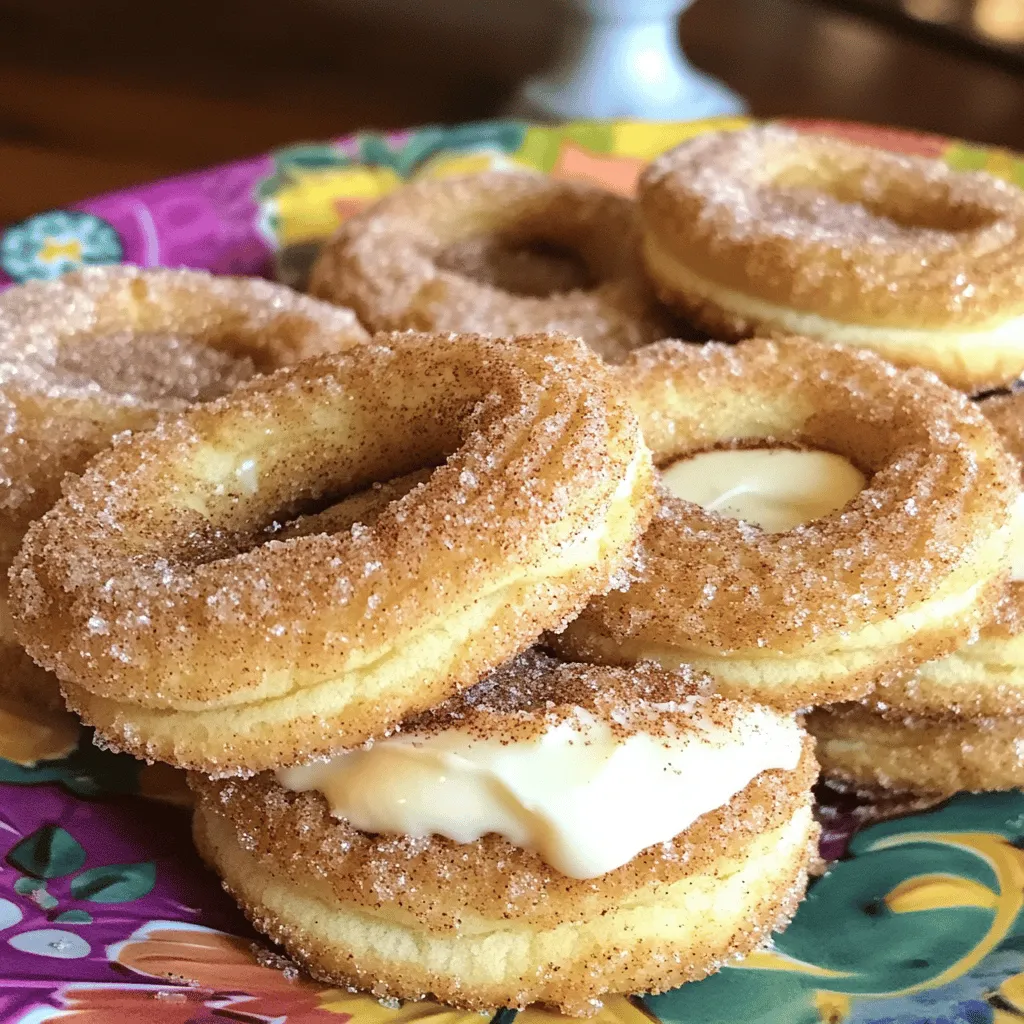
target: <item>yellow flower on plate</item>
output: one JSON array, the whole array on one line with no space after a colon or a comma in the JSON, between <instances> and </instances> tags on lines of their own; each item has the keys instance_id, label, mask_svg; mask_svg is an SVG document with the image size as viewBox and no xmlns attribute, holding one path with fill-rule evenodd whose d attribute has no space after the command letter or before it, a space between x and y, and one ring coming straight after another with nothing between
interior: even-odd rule
<instances>
[{"instance_id":1,"label":"yellow flower on plate","mask_svg":"<svg viewBox=\"0 0 1024 1024\"><path fill-rule=\"evenodd\" d=\"M1018 1024L1024 1016L1024 974L1016 974L1004 980L997 990L1002 1006L995 1009L993 1015L993 1024Z\"/></svg>"},{"instance_id":2,"label":"yellow flower on plate","mask_svg":"<svg viewBox=\"0 0 1024 1024\"><path fill-rule=\"evenodd\" d=\"M354 212L400 185L400 177L388 167L353 165L348 167L301 170L291 170L289 183L270 201L267 213L274 219L276 240L282 248L328 237Z\"/></svg>"},{"instance_id":3,"label":"yellow flower on plate","mask_svg":"<svg viewBox=\"0 0 1024 1024\"><path fill-rule=\"evenodd\" d=\"M849 996L842 993L836 993L823 990L815 991L814 998L815 1007L823 1024L840 1024L847 1020L851 1010L852 1002Z\"/></svg>"},{"instance_id":4,"label":"yellow flower on plate","mask_svg":"<svg viewBox=\"0 0 1024 1024\"><path fill-rule=\"evenodd\" d=\"M631 121L614 123L612 127L613 153L620 157L631 157L648 161L689 139L713 131L730 131L745 127L750 123L748 119L739 117L722 117L689 122L641 122Z\"/></svg>"}]
</instances>

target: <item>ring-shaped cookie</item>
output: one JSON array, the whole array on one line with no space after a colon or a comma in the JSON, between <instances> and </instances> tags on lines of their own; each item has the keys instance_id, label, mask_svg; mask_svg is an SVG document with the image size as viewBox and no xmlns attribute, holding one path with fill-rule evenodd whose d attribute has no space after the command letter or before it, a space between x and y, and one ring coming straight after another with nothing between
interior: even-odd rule
<instances>
[{"instance_id":1,"label":"ring-shaped cookie","mask_svg":"<svg viewBox=\"0 0 1024 1024\"><path fill-rule=\"evenodd\" d=\"M831 783L873 794L889 791L945 796L961 790L1004 790L1024 786L1024 763L1019 742L1024 732L1024 583L1018 578L1022 568L1019 550L1013 551L1014 576L997 608L995 620L984 628L977 639L946 656L879 682L870 699L861 704L846 705L808 715L808 726L817 738L824 772ZM1024 392L988 398L978 405L996 427L1006 447L1020 460L1024 454ZM1020 506L1014 544L1018 549L1021 533Z\"/></svg>"},{"instance_id":2,"label":"ring-shaped cookie","mask_svg":"<svg viewBox=\"0 0 1024 1024\"><path fill-rule=\"evenodd\" d=\"M625 864L597 877L573 878L554 870L541 856L492 833L462 844L439 836L372 835L333 815L320 791L289 792L269 773L238 781L189 777L198 798L193 827L198 847L252 920L318 978L370 990L377 996L410 999L430 994L448 1004L475 1009L543 1003L582 1017L596 1012L602 994L661 991L704 976L738 954L749 952L790 919L805 886L817 834L809 795L817 770L810 746L790 723L798 758L791 768L762 770L723 804L701 815L681 833L643 849ZM430 729L465 728L475 737L507 736L507 743L574 718L582 709L614 726L624 737L651 728L668 736L704 729L727 735L754 709L711 696L688 674L564 665L527 678L512 665L501 670L500 685L488 690L490 681L426 715ZM761 738L755 730L714 740L744 749ZM783 717L757 708L762 728L774 732ZM426 728L410 721L407 731Z\"/></svg>"},{"instance_id":3,"label":"ring-shaped cookie","mask_svg":"<svg viewBox=\"0 0 1024 1024\"><path fill-rule=\"evenodd\" d=\"M54 509L31 527L13 568L11 595L19 638L37 661L58 674L66 697L107 743L143 756L215 773L238 773L295 763L385 732L409 713L432 705L480 676L580 609L591 594L609 587L653 511L653 470L634 415L603 364L578 341L554 335L510 340L405 334L386 336L337 356L321 357L243 385L225 398L190 410L148 433L131 435L94 460ZM273 528L302 512L419 468L435 466L429 479L386 508L374 524L274 541Z\"/></svg>"},{"instance_id":4,"label":"ring-shaped cookie","mask_svg":"<svg viewBox=\"0 0 1024 1024\"><path fill-rule=\"evenodd\" d=\"M673 333L666 313L658 304L641 268L635 206L631 200L582 182L555 180L535 173L495 172L472 176L419 182L403 187L350 219L323 249L311 274L311 294L352 307L371 329L470 332L500 336L557 331L583 338L602 358L617 362L630 350ZM550 295L533 280L524 286L541 294L522 294L502 286L508 277L546 276L536 263L552 264ZM566 254L582 267L580 281L561 281L559 254ZM502 274L488 274L487 263L505 264Z\"/></svg>"},{"instance_id":5,"label":"ring-shaped cookie","mask_svg":"<svg viewBox=\"0 0 1024 1024\"><path fill-rule=\"evenodd\" d=\"M804 134L778 126L755 126L738 131L702 134L654 161L639 179L645 262L662 298L716 337L728 339L771 333L804 335L876 351L895 364L930 368L951 385L972 392L1007 384L1024 372L1024 191L984 173L954 171L940 161L891 153L830 137Z\"/></svg>"},{"instance_id":6,"label":"ring-shaped cookie","mask_svg":"<svg viewBox=\"0 0 1024 1024\"><path fill-rule=\"evenodd\" d=\"M880 711L869 703L855 703L814 710L807 716L807 729L815 736L817 757L824 777L832 784L860 793L906 793L947 797L961 791L983 792L1024 788L1024 758L1021 751L1024 717L1011 715L986 717L949 716L945 717L918 716L896 709Z\"/></svg>"},{"instance_id":7,"label":"ring-shaped cookie","mask_svg":"<svg viewBox=\"0 0 1024 1024\"><path fill-rule=\"evenodd\" d=\"M1024 717L1024 581L1018 578L1024 569L1021 550L1024 544L1024 509L1019 503L1016 509L1012 564L1015 576L1008 585L996 608L993 620L982 629L977 639L940 659L928 662L911 671L880 680L873 695L877 702L912 715L942 717ZM1024 391L991 397L979 403L979 407L997 429L1004 444L1019 462L1024 462Z\"/></svg>"},{"instance_id":8,"label":"ring-shaped cookie","mask_svg":"<svg viewBox=\"0 0 1024 1024\"><path fill-rule=\"evenodd\" d=\"M81 270L51 282L33 282L7 290L0 298L0 557L0 690L35 703L62 704L53 678L29 659L15 639L6 609L7 571L29 524L57 501L64 475L77 472L120 431L151 427L158 416L222 394L255 373L270 371L312 355L345 349L369 339L351 311L322 303L262 280L220 277L194 270L140 270L126 266Z\"/></svg>"},{"instance_id":9,"label":"ring-shaped cookie","mask_svg":"<svg viewBox=\"0 0 1024 1024\"><path fill-rule=\"evenodd\" d=\"M616 372L627 385L657 466L664 467L690 455L717 448L785 446L823 450L845 457L868 476L867 486L839 511L779 534L716 514L667 494L644 539L637 577L629 588L594 600L584 614L551 642L560 653L583 660L620 664L651 659L671 668L686 662L710 673L723 693L789 709L862 697L879 677L950 651L965 642L989 617L1005 583L1012 506L1019 492L1016 466L990 424L968 399L923 371L898 372L872 353L798 339L698 346L664 341L635 354Z\"/></svg>"}]
</instances>

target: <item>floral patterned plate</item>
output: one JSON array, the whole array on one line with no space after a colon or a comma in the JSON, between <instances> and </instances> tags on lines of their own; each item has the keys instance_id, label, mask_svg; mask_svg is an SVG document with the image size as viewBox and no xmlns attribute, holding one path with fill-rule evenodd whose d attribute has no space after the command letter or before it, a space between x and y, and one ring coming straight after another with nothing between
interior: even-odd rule
<instances>
[{"instance_id":1,"label":"floral patterned plate","mask_svg":"<svg viewBox=\"0 0 1024 1024\"><path fill-rule=\"evenodd\" d=\"M347 1024L397 1024L428 1017L439 1023L557 1024L556 1015L537 1010L475 1014L424 1002L395 1007L308 980L260 941L197 858L190 844L186 793L177 772L97 750L69 718L0 705L0 1024L152 1022L156 1024ZM958 797L933 810L872 825L849 838L853 816L832 813L824 851L834 861L773 947L702 981L660 996L607 999L597 1024L919 1024L1011 1024L1024 1019L1024 794L1014 793ZM53 277L81 265L113 263L204 267L216 272L272 275L300 285L319 242L350 214L407 179L498 167L528 166L562 178L586 178L627 194L647 160L697 132L745 124L732 120L683 124L579 123L547 128L509 121L386 134L366 133L330 142L291 147L263 157L94 199L9 226L0 235L0 285ZM1024 185L1024 159L942 138L855 125L800 122L794 125L854 137L890 149L939 157L957 168L984 169Z\"/></svg>"}]
</instances>

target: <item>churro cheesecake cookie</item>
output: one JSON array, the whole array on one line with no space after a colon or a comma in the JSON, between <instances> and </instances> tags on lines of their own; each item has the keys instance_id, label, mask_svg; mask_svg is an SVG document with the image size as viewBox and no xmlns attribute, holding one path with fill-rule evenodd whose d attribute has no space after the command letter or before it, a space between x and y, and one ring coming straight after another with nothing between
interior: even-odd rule
<instances>
[{"instance_id":1,"label":"churro cheesecake cookie","mask_svg":"<svg viewBox=\"0 0 1024 1024\"><path fill-rule=\"evenodd\" d=\"M220 400L191 408L150 432L133 434L93 461L57 506L31 527L11 573L11 600L19 637L34 658L59 676L66 699L107 743L144 757L214 773L249 773L309 759L371 738L470 685L579 611L593 594L613 586L654 510L653 468L634 413L604 364L579 340L553 335L510 339L407 334L383 335L346 353L319 357L242 385ZM291 531L288 524L336 505L340 499L421 470L429 471L370 522L318 520L315 529Z\"/></svg>"},{"instance_id":2,"label":"churro cheesecake cookie","mask_svg":"<svg viewBox=\"0 0 1024 1024\"><path fill-rule=\"evenodd\" d=\"M864 790L876 788L942 794L965 790L999 790L1024 786L1024 593L1024 506L1018 498L1010 557L1011 579L996 609L995 617L974 640L946 656L881 681L867 702L814 713L807 722L817 738L823 769L833 784ZM997 429L1006 447L1019 461L1024 455L1024 392L989 397L978 405Z\"/></svg>"},{"instance_id":3,"label":"churro cheesecake cookie","mask_svg":"<svg viewBox=\"0 0 1024 1024\"><path fill-rule=\"evenodd\" d=\"M814 710L806 716L807 727L814 737L823 775L831 788L875 799L879 793L930 796L938 800L962 791L998 791L1024 787L1024 755L1021 742L1024 735L1024 714L978 715L918 714L875 702L852 703Z\"/></svg>"},{"instance_id":4,"label":"churro cheesecake cookie","mask_svg":"<svg viewBox=\"0 0 1024 1024\"><path fill-rule=\"evenodd\" d=\"M618 362L632 349L673 334L672 318L658 302L644 273L639 254L639 227L634 201L585 182L555 180L535 173L496 171L489 173L413 183L395 191L347 221L336 236L326 244L312 272L311 293L356 309L365 323L378 330L406 329L484 333L503 337L555 330L580 337L607 361Z\"/></svg>"},{"instance_id":5,"label":"churro cheesecake cookie","mask_svg":"<svg viewBox=\"0 0 1024 1024\"><path fill-rule=\"evenodd\" d=\"M622 665L649 658L667 667L689 663L709 672L722 692L788 709L861 698L877 681L959 648L990 620L1005 587L1020 473L994 428L970 400L922 370L899 371L872 353L799 338L701 346L663 341L633 355L617 372L628 389L664 484L662 505L645 537L632 585L594 600L584 614L551 642L560 653L583 660Z\"/></svg>"},{"instance_id":6,"label":"churro cheesecake cookie","mask_svg":"<svg viewBox=\"0 0 1024 1024\"><path fill-rule=\"evenodd\" d=\"M602 994L663 990L706 975L728 959L754 948L789 919L803 890L817 835L809 791L817 770L807 740L792 716L714 696L691 672L574 666L529 652L469 691L409 722L395 735L321 762L240 780L190 779L198 797L194 831L199 848L255 923L317 977L391 997L414 998L430 994L452 1005L477 1008L547 1003L576 1016L597 1012Z\"/></svg>"},{"instance_id":7,"label":"churro cheesecake cookie","mask_svg":"<svg viewBox=\"0 0 1024 1024\"><path fill-rule=\"evenodd\" d=\"M0 298L0 692L36 704L63 705L54 677L28 658L15 636L7 605L7 571L29 525L57 501L64 476L77 473L121 431L145 429L192 404L217 398L247 379L321 353L344 350L369 339L351 310L316 301L268 281L216 276L198 270L146 270L119 266L84 269L53 281L29 283L9 289Z\"/></svg>"},{"instance_id":8,"label":"churro cheesecake cookie","mask_svg":"<svg viewBox=\"0 0 1024 1024\"><path fill-rule=\"evenodd\" d=\"M985 173L955 171L940 160L891 153L869 146L774 125L757 125L738 131L704 133L654 160L639 179L645 265L663 298L717 338L732 339L758 334L799 335L876 351L894 364L929 368L951 385L972 393L1008 384L1024 372L1024 190Z\"/></svg>"}]
</instances>

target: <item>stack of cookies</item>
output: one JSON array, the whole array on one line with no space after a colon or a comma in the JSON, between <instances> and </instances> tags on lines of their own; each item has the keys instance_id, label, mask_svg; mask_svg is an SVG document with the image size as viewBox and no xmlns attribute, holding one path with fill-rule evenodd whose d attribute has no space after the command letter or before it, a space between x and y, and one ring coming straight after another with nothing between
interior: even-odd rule
<instances>
[{"instance_id":1,"label":"stack of cookies","mask_svg":"<svg viewBox=\"0 0 1024 1024\"><path fill-rule=\"evenodd\" d=\"M1018 785L1023 777L1016 657L1023 410L1013 394L976 401L978 391L1008 388L1024 368L1024 193L989 177L773 127L702 136L657 160L641 177L638 204L587 185L508 171L408 186L351 219L321 253L307 298L276 286L186 272L98 270L0 297L0 399L5 405L7 612L1 621L9 699L65 704L95 728L97 742L190 771L198 848L256 925L317 977L397 999L431 996L470 1009L543 1003L585 1017L610 993L662 990L698 978L763 943L792 916L816 859L814 733L827 780L846 789L926 794Z\"/></svg>"}]
</instances>

